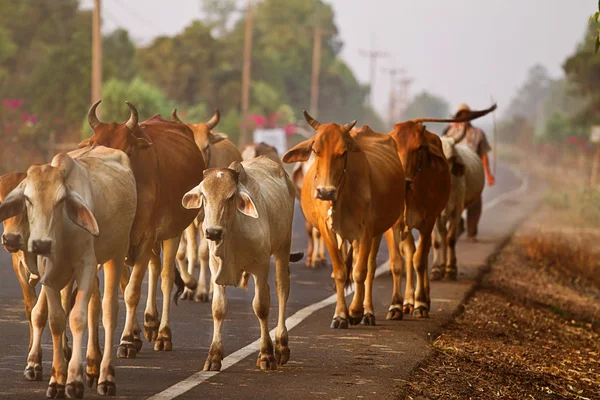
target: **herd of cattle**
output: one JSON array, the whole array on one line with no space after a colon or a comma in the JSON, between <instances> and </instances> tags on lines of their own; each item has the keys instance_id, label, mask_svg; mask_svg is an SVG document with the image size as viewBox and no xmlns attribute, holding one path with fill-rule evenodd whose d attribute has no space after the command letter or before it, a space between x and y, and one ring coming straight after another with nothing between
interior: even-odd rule
<instances>
[{"instance_id":1,"label":"herd of cattle","mask_svg":"<svg viewBox=\"0 0 600 400\"><path fill-rule=\"evenodd\" d=\"M426 130L424 122L466 122L491 112L495 105L485 111L469 111L450 119L418 119L396 124L392 132L380 135L366 126L355 129L356 120L347 124L320 123L304 112L305 119L316 132L313 137L296 145L281 158L284 163L296 163L290 179L273 147L263 144L249 145L241 153L224 135L215 131L220 117L218 110L207 123L187 124L180 121L174 109L170 121L156 115L140 123L136 108L127 101L131 117L123 124L101 122L96 115L97 102L89 109L88 120L94 134L69 153L56 155L49 164L31 166L26 173L13 173L0 176L0 220L5 225L1 243L12 255L13 266L22 289L31 333L25 375L26 380L42 380L41 337L48 321L53 341L52 371L46 395L50 398L84 396L84 382L102 395L116 395L112 348L118 313L118 291L120 286L126 305L126 319L116 357L133 359L142 347L141 330L136 314L147 269L149 278L143 325L145 338L159 351L171 351L170 298L175 284L175 299L212 300L214 333L204 370L219 371L223 357L222 328L227 309L226 286L246 287L251 274L255 283L254 310L261 324L261 344L256 367L268 371L289 361L286 305L290 290L290 262L300 261L304 254L290 252L295 197L301 201L309 242L306 265L312 268L325 263L325 246L330 255L338 300L330 327L341 329L356 324L375 325L372 291L378 248L385 233L394 283L387 319L400 320L406 312L427 318L430 307L428 256L433 239L435 252L432 279L456 279L458 223L463 209L480 196L484 183L481 159L458 139L440 137ZM271 255L275 260L277 293L279 309L275 348L270 338L267 320L270 306L268 276ZM355 286L354 298L348 309L344 289L352 280ZM99 346L99 315L103 315L104 353ZM161 315L157 309L157 290L159 274L163 301ZM88 330L85 375L83 365L83 335ZM66 318L74 339L70 349L66 333ZM100 268L105 273L102 297L98 275ZM401 292L402 274L407 275L404 297ZM412 230L419 230L420 239L416 248ZM39 296L34 288L41 281ZM192 275L200 267L198 280Z\"/></svg>"}]
</instances>

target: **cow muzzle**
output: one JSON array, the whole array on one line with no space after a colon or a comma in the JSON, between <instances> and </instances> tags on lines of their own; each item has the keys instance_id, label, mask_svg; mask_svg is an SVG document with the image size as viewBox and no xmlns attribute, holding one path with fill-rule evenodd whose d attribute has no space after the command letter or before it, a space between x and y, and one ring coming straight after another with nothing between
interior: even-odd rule
<instances>
[{"instance_id":1,"label":"cow muzzle","mask_svg":"<svg viewBox=\"0 0 600 400\"><path fill-rule=\"evenodd\" d=\"M336 188L332 187L317 187L315 193L315 198L320 200L327 201L335 201L337 198L337 192Z\"/></svg>"},{"instance_id":2,"label":"cow muzzle","mask_svg":"<svg viewBox=\"0 0 600 400\"><path fill-rule=\"evenodd\" d=\"M31 243L31 252L35 254L42 255L46 255L51 253L52 251L52 244L53 244L52 240L32 240Z\"/></svg>"},{"instance_id":3,"label":"cow muzzle","mask_svg":"<svg viewBox=\"0 0 600 400\"><path fill-rule=\"evenodd\" d=\"M2 235L2 243L6 250L11 253L15 253L19 251L23 243L22 237L20 234L6 233Z\"/></svg>"},{"instance_id":4,"label":"cow muzzle","mask_svg":"<svg viewBox=\"0 0 600 400\"><path fill-rule=\"evenodd\" d=\"M206 239L217 242L222 240L223 234L223 230L220 228L207 228L205 231L205 235Z\"/></svg>"}]
</instances>

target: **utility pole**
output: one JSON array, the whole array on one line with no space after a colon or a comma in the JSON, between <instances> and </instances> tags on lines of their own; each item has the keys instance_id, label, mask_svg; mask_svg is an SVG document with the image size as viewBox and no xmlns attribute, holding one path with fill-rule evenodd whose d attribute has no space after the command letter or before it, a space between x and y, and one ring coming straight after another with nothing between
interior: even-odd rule
<instances>
[{"instance_id":1,"label":"utility pole","mask_svg":"<svg viewBox=\"0 0 600 400\"><path fill-rule=\"evenodd\" d=\"M390 77L390 84L389 89L390 89L388 109L388 121L390 125L392 125L397 122L396 117L396 76L405 72L404 68L383 68L381 72L387 73Z\"/></svg>"},{"instance_id":2,"label":"utility pole","mask_svg":"<svg viewBox=\"0 0 600 400\"><path fill-rule=\"evenodd\" d=\"M376 50L360 50L360 54L363 56L369 57L370 61L370 88L369 95L368 99L369 105L373 106L373 94L375 85L376 71L376 63L377 59L383 57L387 57L389 53L385 52Z\"/></svg>"},{"instance_id":3,"label":"utility pole","mask_svg":"<svg viewBox=\"0 0 600 400\"><path fill-rule=\"evenodd\" d=\"M247 7L245 31L242 74L241 91L241 103L240 126L240 132L239 147L244 147L247 143L247 134L246 130L247 116L249 105L249 94L250 86L252 37L253 27L253 0L247 0Z\"/></svg>"},{"instance_id":4,"label":"utility pole","mask_svg":"<svg viewBox=\"0 0 600 400\"><path fill-rule=\"evenodd\" d=\"M91 104L102 98L101 97L102 71L102 60L101 15L101 0L94 0L92 36L92 67L91 76L92 80L91 85ZM97 107L96 114L100 119L101 115L101 107Z\"/></svg>"},{"instance_id":5,"label":"utility pole","mask_svg":"<svg viewBox=\"0 0 600 400\"><path fill-rule=\"evenodd\" d=\"M404 72L401 73L401 78L399 82L400 87L399 94L398 116L397 119L399 120L403 118L403 115L408 105L409 92L408 89L410 85L414 82L414 80L405 76Z\"/></svg>"},{"instance_id":6,"label":"utility pole","mask_svg":"<svg viewBox=\"0 0 600 400\"><path fill-rule=\"evenodd\" d=\"M332 31L326 30L316 26L313 31L313 49L312 64L311 87L310 110L311 117L317 118L318 116L319 83L321 60L322 38L325 35L333 33Z\"/></svg>"}]
</instances>

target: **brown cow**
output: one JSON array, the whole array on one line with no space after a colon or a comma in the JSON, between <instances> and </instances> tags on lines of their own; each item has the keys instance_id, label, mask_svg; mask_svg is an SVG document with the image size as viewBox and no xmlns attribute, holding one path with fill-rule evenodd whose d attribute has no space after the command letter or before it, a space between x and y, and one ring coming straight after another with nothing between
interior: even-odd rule
<instances>
[{"instance_id":1,"label":"brown cow","mask_svg":"<svg viewBox=\"0 0 600 400\"><path fill-rule=\"evenodd\" d=\"M94 132L93 136L83 141L79 146L101 145L122 150L129 155L137 189L137 210L131 233L128 262L134 266L125 294L127 313L126 322L117 355L121 357L133 358L141 347L140 332L136 325L136 310L141 294L141 285L150 261L148 300L144 318L144 335L148 341L156 340L154 349L168 351L172 350L172 336L169 324L170 296L173 286L175 270L175 257L181 234L198 214L192 210L186 210L181 204L182 195L201 182L205 166L202 154L194 142L191 130L184 124L166 120L156 114L138 125L138 112L132 104L126 102L131 111L129 120L121 124L99 122L95 112L100 100L89 109L88 121ZM157 280L161 272L161 287L163 294L163 312L159 327L159 318L156 306ZM181 273L187 286L195 287L195 281L183 269ZM162 272L157 244L162 242L163 249Z\"/></svg>"},{"instance_id":2,"label":"brown cow","mask_svg":"<svg viewBox=\"0 0 600 400\"><path fill-rule=\"evenodd\" d=\"M200 262L200 271L198 283L195 294L187 287L180 298L206 303L209 299L208 279L209 273L209 254L208 243L204 237L204 233L197 218L193 223L189 225L182 237L177 254L177 259L181 269L185 268L182 260L187 256L188 264L188 274L193 274L194 269ZM219 110L215 110L214 114L207 123L186 124L193 133L195 142L203 154L206 168L226 168L233 162L241 162L242 158L239 150L224 134L211 131L216 127L220 120ZM174 109L171 115L172 120L183 123L177 115L177 109ZM212 294L213 283L210 283L210 294ZM200 235L200 241L198 246L197 239Z\"/></svg>"},{"instance_id":3,"label":"brown cow","mask_svg":"<svg viewBox=\"0 0 600 400\"><path fill-rule=\"evenodd\" d=\"M256 144L250 144L245 146L241 153L242 159L246 161L263 155L281 165L281 160L279 157L278 152L276 148L263 142Z\"/></svg>"},{"instance_id":4,"label":"brown cow","mask_svg":"<svg viewBox=\"0 0 600 400\"><path fill-rule=\"evenodd\" d=\"M318 227L323 236L332 260L337 292L337 302L331 328L348 328L348 323L357 324L362 321L365 325L375 325L375 320L372 299L372 286L376 264L376 257L382 235L400 220L404 207L405 186L403 169L397 154L394 141L387 137L375 134L358 134L353 138L349 133L357 121L344 125L332 123L321 124L304 112L305 119L316 131L315 136L297 145L284 155L283 161L287 163L308 160L312 151L316 159L305 177L301 197L304 214L311 224ZM344 288L348 280L348 272L344 265L340 250L343 240L349 240L353 245L347 261L354 261L352 274L357 288L349 311L346 305Z\"/></svg>"},{"instance_id":5,"label":"brown cow","mask_svg":"<svg viewBox=\"0 0 600 400\"><path fill-rule=\"evenodd\" d=\"M431 244L432 231L438 217L448 202L451 182L448 164L444 155L441 141L438 136L426 130L422 122L464 122L480 117L492 111L497 106L493 105L489 110L476 111L457 119L433 119L423 118L396 124L390 135L396 143L400 159L404 168L407 184L404 232L386 232L386 239L390 253L390 265L394 278L392 301L386 319L402 319L403 313L409 314L413 312L420 317L428 317L430 306L430 292L428 270L428 257ZM404 301L400 289L403 265L399 255L399 244L402 240L402 253L406 262L406 287ZM416 249L411 229L418 229L420 236L418 249ZM412 271L414 267L416 274L416 290Z\"/></svg>"}]
</instances>

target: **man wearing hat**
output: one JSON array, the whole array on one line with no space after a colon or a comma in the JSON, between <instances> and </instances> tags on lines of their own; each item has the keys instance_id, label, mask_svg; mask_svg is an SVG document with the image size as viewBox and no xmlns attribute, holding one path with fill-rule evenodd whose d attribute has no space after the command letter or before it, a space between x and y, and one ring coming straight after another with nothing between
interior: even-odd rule
<instances>
[{"instance_id":1,"label":"man wearing hat","mask_svg":"<svg viewBox=\"0 0 600 400\"><path fill-rule=\"evenodd\" d=\"M464 124L468 125L467 126L466 134L460 142L466 144L479 155L482 160L483 165L489 186L493 186L495 182L495 178L492 173L489 166L489 159L487 155L491 148L484 132L480 129L472 126L470 122L465 123L456 123L449 126L445 129L442 135L450 137L459 138L463 132ZM475 242L478 231L478 225L482 211L482 199L480 198L477 202L471 205L467 210L467 234L470 241ZM453 118L458 118L469 112L470 108L465 104L461 104ZM459 228L459 236L464 230L464 221L461 217L461 222Z\"/></svg>"}]
</instances>

